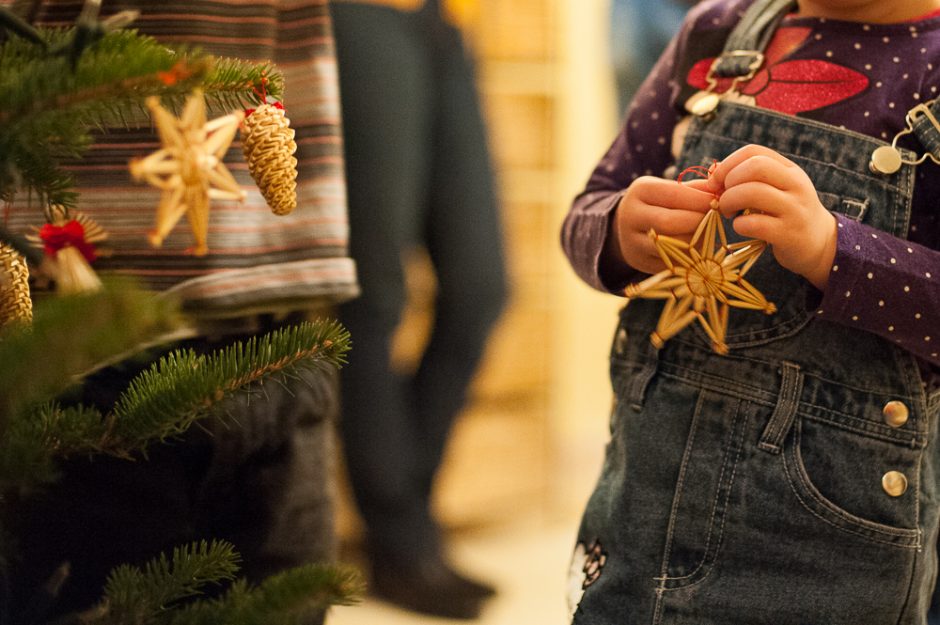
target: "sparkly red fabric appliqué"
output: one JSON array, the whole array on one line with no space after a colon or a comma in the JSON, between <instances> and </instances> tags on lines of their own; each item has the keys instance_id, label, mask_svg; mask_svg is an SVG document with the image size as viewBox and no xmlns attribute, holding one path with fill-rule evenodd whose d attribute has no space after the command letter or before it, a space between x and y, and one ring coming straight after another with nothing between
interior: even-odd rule
<instances>
[{"instance_id":1,"label":"sparkly red fabric appliqu\u00e9","mask_svg":"<svg viewBox=\"0 0 940 625\"><path fill-rule=\"evenodd\" d=\"M750 81L738 83L738 91L743 95L753 97L757 106L790 114L795 114L828 106L849 98L865 90L869 83L868 77L852 69L823 60L811 59L788 61L784 59L798 48L810 35L812 29L804 27L781 27L775 34L765 53L765 63ZM690 85L702 90L708 90L707 73L715 58L706 58L696 63L688 73L687 80ZM715 92L720 93L727 91L732 83L732 79L719 79Z\"/></svg>"}]
</instances>

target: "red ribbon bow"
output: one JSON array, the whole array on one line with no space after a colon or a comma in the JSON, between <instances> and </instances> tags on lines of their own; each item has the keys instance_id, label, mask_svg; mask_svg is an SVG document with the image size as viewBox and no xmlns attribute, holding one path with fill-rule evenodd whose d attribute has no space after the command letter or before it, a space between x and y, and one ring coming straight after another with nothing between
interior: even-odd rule
<instances>
[{"instance_id":1,"label":"red ribbon bow","mask_svg":"<svg viewBox=\"0 0 940 625\"><path fill-rule=\"evenodd\" d=\"M96 252L93 244L85 240L85 228L76 220L71 220L61 226L46 224L39 230L39 237L43 241L45 254L53 258L62 249L70 246L76 248L89 263L96 259Z\"/></svg>"}]
</instances>

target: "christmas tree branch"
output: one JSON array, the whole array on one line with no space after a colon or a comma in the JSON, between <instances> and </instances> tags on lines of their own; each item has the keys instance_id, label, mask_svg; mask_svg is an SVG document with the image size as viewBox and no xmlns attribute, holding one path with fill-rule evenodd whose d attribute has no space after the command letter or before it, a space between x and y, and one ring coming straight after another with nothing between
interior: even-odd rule
<instances>
[{"instance_id":1,"label":"christmas tree branch","mask_svg":"<svg viewBox=\"0 0 940 625\"><path fill-rule=\"evenodd\" d=\"M54 481L58 476L55 460L57 455L68 455L80 453L94 453L100 450L100 441L106 436L106 425L101 413L96 409L80 406L64 408L53 402L42 406L20 418L13 419L5 435L0 440L0 492L6 492L13 488L24 490Z\"/></svg>"},{"instance_id":2,"label":"christmas tree branch","mask_svg":"<svg viewBox=\"0 0 940 625\"><path fill-rule=\"evenodd\" d=\"M358 572L350 568L315 564L311 564L292 569L269 577L256 587L251 587L241 579L232 585L222 597L212 600L199 600L173 613L163 622L167 625L297 625L304 622L305 615L333 605L353 605L364 592L364 584Z\"/></svg>"},{"instance_id":3,"label":"christmas tree branch","mask_svg":"<svg viewBox=\"0 0 940 625\"><path fill-rule=\"evenodd\" d=\"M231 544L223 541L201 542L187 546L175 548L170 559L164 553L148 562L142 569L134 566L122 565L112 571L105 585L102 609L98 611L99 619L91 621L95 623L121 625L135 624L140 625L157 622L159 616L181 600L200 594L205 586L233 579L237 571L240 558Z\"/></svg>"},{"instance_id":4,"label":"christmas tree branch","mask_svg":"<svg viewBox=\"0 0 940 625\"><path fill-rule=\"evenodd\" d=\"M65 161L79 157L91 141L90 128L96 128L106 133L110 127L148 127L151 121L142 103L151 95L161 96L175 108L197 87L202 88L213 110L220 109L227 113L234 109L257 105L266 93L278 98L284 89L282 75L269 63L250 63L234 59L222 59L185 47L172 49L132 30L109 31L83 51L73 68L69 59L16 37L0 45L0 198L11 200L17 189L35 190L42 201L72 206L75 201L71 179L61 168ZM66 47L75 35L74 29L41 29L50 50Z\"/></svg>"},{"instance_id":5,"label":"christmas tree branch","mask_svg":"<svg viewBox=\"0 0 940 625\"><path fill-rule=\"evenodd\" d=\"M4 7L0 7L0 30L4 30L24 38L36 44L44 46L45 44L40 33L26 21L17 15L11 10Z\"/></svg>"},{"instance_id":6,"label":"christmas tree branch","mask_svg":"<svg viewBox=\"0 0 940 625\"><path fill-rule=\"evenodd\" d=\"M231 545L223 541L201 542L174 550L171 559L162 554L141 568L124 565L113 570L107 580L102 601L94 608L82 614L76 621L89 625L301 625L309 614L332 605L350 605L358 601L365 589L359 573L350 567L314 564L296 567L271 576L256 586L251 586L243 579L236 580L219 597L210 599L197 598L210 586L232 581L238 569L239 556Z\"/></svg>"},{"instance_id":7,"label":"christmas tree branch","mask_svg":"<svg viewBox=\"0 0 940 625\"><path fill-rule=\"evenodd\" d=\"M294 368L325 366L337 367L344 363L349 346L348 332L334 320L304 323L241 342L209 355L198 355L190 350L173 351L137 377L118 401L109 419L109 433L102 445L103 450L113 454L143 448L150 439L162 439L179 434L227 398L274 374L289 375Z\"/></svg>"},{"instance_id":8,"label":"christmas tree branch","mask_svg":"<svg viewBox=\"0 0 940 625\"><path fill-rule=\"evenodd\" d=\"M181 434L197 420L210 416L220 402L274 375L287 375L301 367L337 367L344 363L349 346L348 332L334 320L304 323L242 342L208 355L198 355L191 350L174 350L132 381L108 415L82 406L62 407L56 403L39 403L42 399L62 393L86 369L101 362L93 357L68 356L87 353L93 346L98 359L144 340L140 329L163 328L161 314L122 335L116 328L122 325L136 326L129 319L149 315L147 310L125 308L127 301L107 295L102 300L112 308L100 308L101 297L59 306L51 317L44 308L60 300L48 301L37 313L32 331L15 333L0 343L0 388L5 387L8 421L0 441L0 489L27 488L56 478L54 459L83 454L103 453L126 458L146 449L148 443ZM102 323L87 322L82 333L71 332L62 316L92 310L83 306L93 306L95 319ZM18 361L5 368L4 355L12 359L18 354ZM112 342L110 349L98 344L107 340ZM121 336L102 336L112 332Z\"/></svg>"},{"instance_id":9,"label":"christmas tree branch","mask_svg":"<svg viewBox=\"0 0 940 625\"><path fill-rule=\"evenodd\" d=\"M178 330L183 322L174 302L153 295L139 288L132 281L111 279L105 281L103 290L96 293L50 298L34 308L33 324L29 330L8 329L0 333L0 436L4 436L7 420L57 396L75 383L78 377L103 363ZM81 331L75 332L76 323L80 324Z\"/></svg>"}]
</instances>

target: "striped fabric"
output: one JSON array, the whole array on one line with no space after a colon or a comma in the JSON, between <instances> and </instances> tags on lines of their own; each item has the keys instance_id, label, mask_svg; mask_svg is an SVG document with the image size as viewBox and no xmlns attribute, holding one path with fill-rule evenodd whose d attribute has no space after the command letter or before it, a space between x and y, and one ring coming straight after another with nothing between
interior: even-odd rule
<instances>
[{"instance_id":1,"label":"striped fabric","mask_svg":"<svg viewBox=\"0 0 940 625\"><path fill-rule=\"evenodd\" d=\"M232 317L246 314L315 308L349 299L358 293L354 262L346 256L348 232L336 68L327 0L103 0L102 17L127 8L141 11L133 27L164 42L194 44L213 54L259 61L272 60L285 77L284 105L296 134L298 169L298 207L290 216L276 216L271 212L249 174L237 138L226 156L227 165L248 195L242 202L212 200L208 238L209 253L201 258L188 253L193 241L185 218L180 222L158 250L146 243L160 195L158 189L131 181L127 166L129 159L154 152L160 146L151 129L116 131L103 136L71 170L76 176L80 210L94 219L108 232L113 255L96 261L96 270L137 276L153 289L180 295L186 310L209 317ZM45 0L39 22L49 25L72 24L81 7L80 0ZM24 201L13 206L8 221L10 229L24 231L42 221L41 212Z\"/></svg>"}]
</instances>

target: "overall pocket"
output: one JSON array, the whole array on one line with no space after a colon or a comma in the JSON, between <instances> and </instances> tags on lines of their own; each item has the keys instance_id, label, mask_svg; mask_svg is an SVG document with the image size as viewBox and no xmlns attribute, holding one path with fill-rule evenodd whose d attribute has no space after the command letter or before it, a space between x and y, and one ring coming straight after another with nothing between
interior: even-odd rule
<instances>
[{"instance_id":1,"label":"overall pocket","mask_svg":"<svg viewBox=\"0 0 940 625\"><path fill-rule=\"evenodd\" d=\"M902 547L919 547L921 534L918 529L920 465L923 450L899 443L882 440L851 431L830 421L798 415L780 456L787 482L803 508L811 513L819 522L867 540Z\"/></svg>"}]
</instances>

